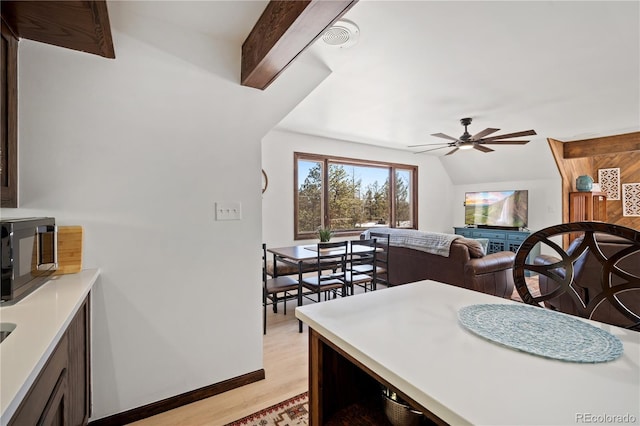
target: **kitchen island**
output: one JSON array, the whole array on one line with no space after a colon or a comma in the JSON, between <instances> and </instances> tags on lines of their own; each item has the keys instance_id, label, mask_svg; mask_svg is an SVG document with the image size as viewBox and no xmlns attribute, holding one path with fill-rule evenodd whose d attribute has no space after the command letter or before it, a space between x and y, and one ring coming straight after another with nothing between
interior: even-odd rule
<instances>
[{"instance_id":1,"label":"kitchen island","mask_svg":"<svg viewBox=\"0 0 640 426\"><path fill-rule=\"evenodd\" d=\"M626 423L638 424L640 418L640 333L592 321L585 321L616 336L623 343L623 354L614 361L593 364L561 361L521 352L481 338L460 325L457 313L461 307L479 304L518 304L513 301L432 281L423 281L296 308L296 317L309 326L309 400L311 425L322 425L350 406L379 394L381 386L393 390L414 409L422 412L433 421L442 424L540 425L585 423L597 416L610 419L627 419Z\"/></svg>"},{"instance_id":2,"label":"kitchen island","mask_svg":"<svg viewBox=\"0 0 640 426\"><path fill-rule=\"evenodd\" d=\"M31 294L13 305L0 307L0 322L16 324L15 329L0 345L0 424L4 425L16 422L14 416L33 409L25 404L25 399L32 396L33 388L42 378L44 372L49 366L62 365L61 370L65 370L64 389L73 388L75 377L65 372L71 368L67 358L74 358L75 342L82 343L81 352L74 361L78 361L82 371L76 372L88 380L89 368L88 359L81 359L89 350L88 328L89 314L89 294L100 273L99 269L88 269L75 274L55 276ZM86 398L89 390L88 385L79 396ZM73 329L74 333L67 333L68 329L74 326L77 321L78 329ZM65 404L75 403L67 397ZM58 413L68 419L68 413ZM54 385L62 382L55 378ZM63 343L68 346L60 347Z\"/></svg>"}]
</instances>

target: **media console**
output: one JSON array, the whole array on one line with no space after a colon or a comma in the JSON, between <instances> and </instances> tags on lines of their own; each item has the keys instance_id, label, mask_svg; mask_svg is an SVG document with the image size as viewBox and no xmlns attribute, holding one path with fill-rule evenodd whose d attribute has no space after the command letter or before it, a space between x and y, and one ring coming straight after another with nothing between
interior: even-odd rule
<instances>
[{"instance_id":1,"label":"media console","mask_svg":"<svg viewBox=\"0 0 640 426\"><path fill-rule=\"evenodd\" d=\"M507 251L516 252L522 243L531 233L527 231L511 230L487 228L454 227L454 233L465 237L475 239L488 239L487 254L503 251ZM540 254L540 247L536 246L531 252L528 258L527 262L533 262L533 259Z\"/></svg>"}]
</instances>

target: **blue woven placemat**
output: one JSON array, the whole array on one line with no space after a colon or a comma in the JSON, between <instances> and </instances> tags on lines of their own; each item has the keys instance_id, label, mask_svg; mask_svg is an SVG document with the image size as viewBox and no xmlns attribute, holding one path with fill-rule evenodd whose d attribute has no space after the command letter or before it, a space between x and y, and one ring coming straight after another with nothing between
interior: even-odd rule
<instances>
[{"instance_id":1,"label":"blue woven placemat","mask_svg":"<svg viewBox=\"0 0 640 426\"><path fill-rule=\"evenodd\" d=\"M615 360L623 354L623 347L621 341L610 333L571 316L537 307L519 304L515 305L505 304L480 304L463 307L459 311L459 321L466 328L479 336L514 349L544 357L566 361L584 363L597 363Z\"/></svg>"}]
</instances>

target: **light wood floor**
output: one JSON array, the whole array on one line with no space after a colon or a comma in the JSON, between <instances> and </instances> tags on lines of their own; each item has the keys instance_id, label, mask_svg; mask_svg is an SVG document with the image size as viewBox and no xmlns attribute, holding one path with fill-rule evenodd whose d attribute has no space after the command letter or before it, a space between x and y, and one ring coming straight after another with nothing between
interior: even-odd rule
<instances>
[{"instance_id":1,"label":"light wood floor","mask_svg":"<svg viewBox=\"0 0 640 426\"><path fill-rule=\"evenodd\" d=\"M269 306L267 310L267 333L263 339L265 379L149 418L130 424L136 426L221 426L246 416L269 406L280 402L308 390L308 328L304 325L302 334L298 332L298 323L294 314L296 300L288 301L286 317L282 311L282 304L279 304L279 312L275 315ZM363 290L356 287L356 294Z\"/></svg>"},{"instance_id":2,"label":"light wood floor","mask_svg":"<svg viewBox=\"0 0 640 426\"><path fill-rule=\"evenodd\" d=\"M282 304L279 304L278 314L274 314L269 306L267 310L267 334L263 340L265 379L143 420L132 424L138 426L172 426L181 425L196 426L205 425L209 426L224 425L308 390L308 330L305 325L302 333L298 333L298 322L295 318L294 312L296 301L288 301L286 317L282 312Z\"/></svg>"}]
</instances>

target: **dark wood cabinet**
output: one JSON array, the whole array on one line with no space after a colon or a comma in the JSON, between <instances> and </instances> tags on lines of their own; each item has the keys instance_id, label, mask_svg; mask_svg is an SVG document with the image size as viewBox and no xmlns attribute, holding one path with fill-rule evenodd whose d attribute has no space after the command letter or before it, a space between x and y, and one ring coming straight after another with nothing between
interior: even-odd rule
<instances>
[{"instance_id":1,"label":"dark wood cabinet","mask_svg":"<svg viewBox=\"0 0 640 426\"><path fill-rule=\"evenodd\" d=\"M10 426L45 424L56 424L54 419L65 419L68 411L67 380L68 340L66 334L61 340L47 362L15 414L9 423ZM47 419L50 423L44 423Z\"/></svg>"},{"instance_id":2,"label":"dark wood cabinet","mask_svg":"<svg viewBox=\"0 0 640 426\"><path fill-rule=\"evenodd\" d=\"M89 299L87 298L71 323L67 331L69 342L69 398L70 402L69 421L69 425L86 425L89 421L91 396L90 391L91 387L90 382L90 322Z\"/></svg>"},{"instance_id":3,"label":"dark wood cabinet","mask_svg":"<svg viewBox=\"0 0 640 426\"><path fill-rule=\"evenodd\" d=\"M0 99L1 103L0 114L1 120L0 131L1 135L0 142L0 190L1 208L17 208L17 88L17 62L18 40L2 18L1 22L0 77Z\"/></svg>"},{"instance_id":4,"label":"dark wood cabinet","mask_svg":"<svg viewBox=\"0 0 640 426\"><path fill-rule=\"evenodd\" d=\"M87 297L67 329L32 386L10 421L8 426L33 425L41 425L45 426L64 425L76 426L87 424L90 413L90 324L90 308L89 297Z\"/></svg>"}]
</instances>

